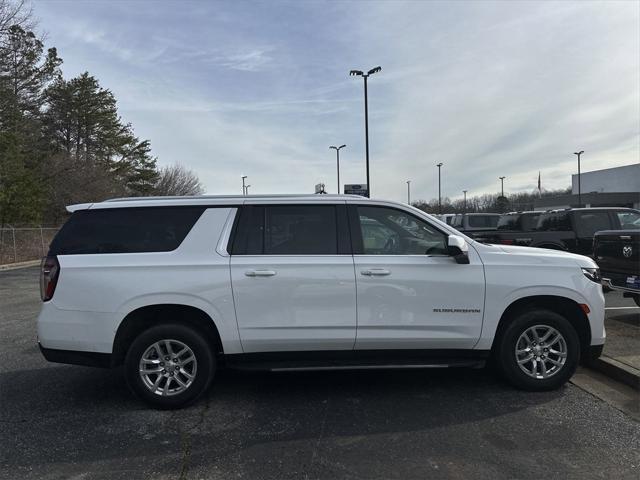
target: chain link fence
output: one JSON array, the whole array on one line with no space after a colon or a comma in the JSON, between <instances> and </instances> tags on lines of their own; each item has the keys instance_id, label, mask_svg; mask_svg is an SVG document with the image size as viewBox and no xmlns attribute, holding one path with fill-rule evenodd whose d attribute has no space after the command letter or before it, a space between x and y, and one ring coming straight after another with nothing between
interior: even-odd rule
<instances>
[{"instance_id":1,"label":"chain link fence","mask_svg":"<svg viewBox=\"0 0 640 480\"><path fill-rule=\"evenodd\" d=\"M50 243L60 227L46 227L42 226L32 227L18 227L6 226L0 229L0 265L39 259L47 254Z\"/></svg>"}]
</instances>

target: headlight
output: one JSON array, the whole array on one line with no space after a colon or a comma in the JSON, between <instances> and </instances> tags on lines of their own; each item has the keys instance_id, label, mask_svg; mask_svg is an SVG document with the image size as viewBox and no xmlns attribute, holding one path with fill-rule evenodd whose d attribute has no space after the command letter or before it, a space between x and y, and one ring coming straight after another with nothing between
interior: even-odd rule
<instances>
[{"instance_id":1,"label":"headlight","mask_svg":"<svg viewBox=\"0 0 640 480\"><path fill-rule=\"evenodd\" d=\"M583 267L581 269L584 275L588 278L594 282L599 283L600 283L601 279L600 270L599 268L587 268Z\"/></svg>"}]
</instances>

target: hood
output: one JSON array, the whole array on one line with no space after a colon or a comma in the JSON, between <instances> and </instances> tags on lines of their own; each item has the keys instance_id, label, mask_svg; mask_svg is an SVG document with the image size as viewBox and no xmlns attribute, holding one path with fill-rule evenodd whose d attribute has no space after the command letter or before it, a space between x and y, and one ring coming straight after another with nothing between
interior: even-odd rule
<instances>
[{"instance_id":1,"label":"hood","mask_svg":"<svg viewBox=\"0 0 640 480\"><path fill-rule=\"evenodd\" d=\"M557 250L530 247L499 245L484 245L485 249L483 249L485 254L501 256L507 254L510 261L518 262L520 258L525 263L531 262L534 263L541 263L557 265L575 265L581 267L593 268L597 266L593 259L585 256Z\"/></svg>"}]
</instances>

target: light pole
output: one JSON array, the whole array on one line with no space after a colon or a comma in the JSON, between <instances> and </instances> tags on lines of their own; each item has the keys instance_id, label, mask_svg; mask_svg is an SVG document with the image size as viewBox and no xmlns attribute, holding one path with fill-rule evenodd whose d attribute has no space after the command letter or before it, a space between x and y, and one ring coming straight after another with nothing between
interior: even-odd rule
<instances>
[{"instance_id":1,"label":"light pole","mask_svg":"<svg viewBox=\"0 0 640 480\"><path fill-rule=\"evenodd\" d=\"M463 190L464 198L464 202L463 213L466 213L467 207L467 190Z\"/></svg>"},{"instance_id":2,"label":"light pole","mask_svg":"<svg viewBox=\"0 0 640 480\"><path fill-rule=\"evenodd\" d=\"M336 153L337 169L337 184L338 188L337 193L340 194L340 177L339 156L339 150L347 146L344 144L338 147L334 146L333 146L328 147L331 149L335 149Z\"/></svg>"},{"instance_id":3,"label":"light pole","mask_svg":"<svg viewBox=\"0 0 640 480\"><path fill-rule=\"evenodd\" d=\"M501 196L504 197L504 179L507 177L503 176L499 177L499 178L501 181Z\"/></svg>"},{"instance_id":4,"label":"light pole","mask_svg":"<svg viewBox=\"0 0 640 480\"><path fill-rule=\"evenodd\" d=\"M580 163L581 155L585 152L581 150L582 151L576 152L573 153L577 155L578 163L578 208L582 207L581 196L581 176Z\"/></svg>"},{"instance_id":5,"label":"light pole","mask_svg":"<svg viewBox=\"0 0 640 480\"><path fill-rule=\"evenodd\" d=\"M364 80L364 94L365 116L365 138L366 160L366 170L367 192L367 196L371 197L371 189L369 169L369 147L368 124L368 101L367 80L370 75L381 71L381 66L376 67L371 69L366 73L360 70L351 70L349 74L351 76L362 76Z\"/></svg>"},{"instance_id":6,"label":"light pole","mask_svg":"<svg viewBox=\"0 0 640 480\"><path fill-rule=\"evenodd\" d=\"M410 185L411 181L409 180L406 181L407 185L407 204L410 205L411 205L410 196Z\"/></svg>"},{"instance_id":7,"label":"light pole","mask_svg":"<svg viewBox=\"0 0 640 480\"><path fill-rule=\"evenodd\" d=\"M249 195L248 194L249 187L251 187L251 185L246 185L245 190L246 194L245 192L245 195Z\"/></svg>"},{"instance_id":8,"label":"light pole","mask_svg":"<svg viewBox=\"0 0 640 480\"><path fill-rule=\"evenodd\" d=\"M247 190L247 188L245 184L245 181L247 177L248 176L244 175L240 178L242 178L242 188L243 196L246 196L247 194L246 188Z\"/></svg>"},{"instance_id":9,"label":"light pole","mask_svg":"<svg viewBox=\"0 0 640 480\"><path fill-rule=\"evenodd\" d=\"M439 195L438 200L439 210L439 214L442 214L441 193L441 168L443 164L444 163L440 163L436 165L438 168L438 189Z\"/></svg>"}]
</instances>

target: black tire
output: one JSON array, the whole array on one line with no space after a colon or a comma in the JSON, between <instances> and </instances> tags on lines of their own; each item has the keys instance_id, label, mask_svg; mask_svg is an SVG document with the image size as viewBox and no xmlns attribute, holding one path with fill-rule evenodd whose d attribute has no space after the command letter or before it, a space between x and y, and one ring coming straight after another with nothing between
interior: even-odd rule
<instances>
[{"instance_id":1,"label":"black tire","mask_svg":"<svg viewBox=\"0 0 640 480\"><path fill-rule=\"evenodd\" d=\"M498 341L495 357L504 376L511 384L518 388L531 391L541 391L557 389L566 383L574 374L578 365L580 357L580 342L577 332L566 318L552 311L541 309L537 309L521 313L511 320ZM550 327L554 329L562 335L566 348L566 358L564 364L557 371L547 378L535 378L524 372L519 365L516 355L516 347L521 336L530 328L538 325ZM532 369L530 362L523 366ZM538 367L541 375L542 367Z\"/></svg>"},{"instance_id":2,"label":"black tire","mask_svg":"<svg viewBox=\"0 0 640 480\"><path fill-rule=\"evenodd\" d=\"M634 301L639 308L640 306L640 295L634 295L633 298Z\"/></svg>"},{"instance_id":3,"label":"black tire","mask_svg":"<svg viewBox=\"0 0 640 480\"><path fill-rule=\"evenodd\" d=\"M137 336L130 346L125 359L124 366L127 383L134 394L155 408L164 409L174 409L181 408L197 400L208 388L213 378L216 367L216 362L212 347L203 335L198 331L188 326L177 324L160 324L146 330ZM179 376L188 385L183 391L167 396L153 392L146 384L139 372L141 359L147 350L159 341L160 348L166 350L165 340L170 340L178 342L188 347L195 358L195 374L193 371L193 361L190 367L175 364L176 371L175 376ZM191 369L190 372L194 374L190 384L188 379L178 371L182 367ZM172 379L170 385L176 389L183 388L177 384L177 380ZM160 385L169 383L167 378L163 379ZM153 375L147 378L159 378Z\"/></svg>"}]
</instances>

